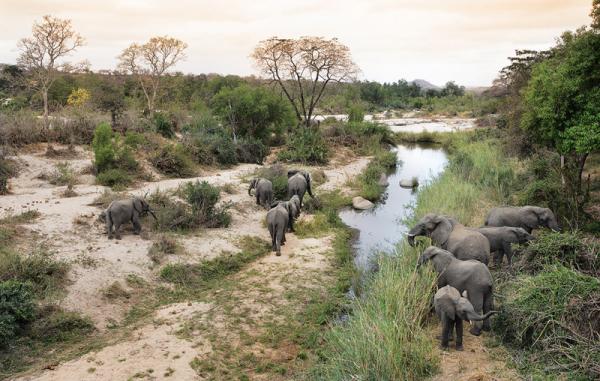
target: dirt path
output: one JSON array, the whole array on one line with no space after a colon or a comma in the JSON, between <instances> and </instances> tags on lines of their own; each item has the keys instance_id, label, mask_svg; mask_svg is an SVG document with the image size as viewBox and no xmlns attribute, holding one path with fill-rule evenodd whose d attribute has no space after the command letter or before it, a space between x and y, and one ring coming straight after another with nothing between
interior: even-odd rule
<instances>
[{"instance_id":1,"label":"dirt path","mask_svg":"<svg viewBox=\"0 0 600 381\"><path fill-rule=\"evenodd\" d=\"M284 329L291 329L285 316L295 316L303 310L305 301L331 279L331 236L301 239L290 234L280 257L269 255L255 262L206 295L203 300L169 305L155 312L150 324L137 327L125 341L110 345L98 351L59 365L55 369L25 376L24 380L190 379L202 379L210 375L218 375L217 379L228 379L231 374L245 375L253 379L273 379L273 366L282 360L293 361L299 355L297 345L273 340ZM132 273L149 282L159 282L147 254L151 240L125 233L121 241L108 241L101 225L95 222L100 209L89 205L104 191L104 187L86 184L76 186L77 197L61 198L64 187L57 187L37 178L40 173L50 171L60 160L46 158L40 150L18 157L26 166L17 179L11 180L12 195L0 197L0 216L36 208L42 215L26 227L36 238L36 244L48 246L58 258L72 262L71 283L61 304L65 309L78 311L90 317L101 332L120 321L129 307L126 303L116 303L103 296L103 291L116 280L126 284L125 279ZM197 178L215 185L231 184L232 194L222 193L223 200L234 202L232 226L226 229L208 229L177 238L187 253L171 260L193 263L229 252L238 252L237 239L244 236L254 236L269 240L268 232L263 225L264 213L247 194L242 179L256 169L257 165L241 165ZM332 166L323 168L328 180L316 191L342 188L347 180L361 172L368 162L368 158L345 159L343 165L333 162ZM141 185L128 193L142 194L147 191L176 189L181 183L197 179L168 179ZM82 169L91 163L90 153L81 152L81 157L73 162L72 167Z\"/></svg>"}]
</instances>

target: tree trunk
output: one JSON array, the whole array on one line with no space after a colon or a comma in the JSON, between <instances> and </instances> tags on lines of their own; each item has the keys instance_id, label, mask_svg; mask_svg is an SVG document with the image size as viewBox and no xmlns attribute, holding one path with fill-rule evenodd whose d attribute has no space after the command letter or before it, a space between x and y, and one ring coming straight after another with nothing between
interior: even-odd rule
<instances>
[{"instance_id":1,"label":"tree trunk","mask_svg":"<svg viewBox=\"0 0 600 381\"><path fill-rule=\"evenodd\" d=\"M42 90L43 100L44 112L43 116L44 122L44 127L46 131L49 127L49 117L48 96L48 90L49 89L45 88Z\"/></svg>"}]
</instances>

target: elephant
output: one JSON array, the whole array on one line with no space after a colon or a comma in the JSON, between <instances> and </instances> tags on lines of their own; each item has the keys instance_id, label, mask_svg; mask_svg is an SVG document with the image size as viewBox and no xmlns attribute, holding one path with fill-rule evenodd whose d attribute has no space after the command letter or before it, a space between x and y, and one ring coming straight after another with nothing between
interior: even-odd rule
<instances>
[{"instance_id":1,"label":"elephant","mask_svg":"<svg viewBox=\"0 0 600 381\"><path fill-rule=\"evenodd\" d=\"M468 291L464 291L462 296L457 289L449 285L439 288L434 297L434 308L442 324L441 348L446 349L450 348L448 344L453 332L454 328L456 332L456 350L463 351L463 321L481 321L487 319L497 311L490 311L483 315L477 314L468 298Z\"/></svg>"},{"instance_id":2,"label":"elephant","mask_svg":"<svg viewBox=\"0 0 600 381\"><path fill-rule=\"evenodd\" d=\"M294 195L289 201L278 201L271 205L272 208L281 205L285 207L288 212L288 223L287 227L290 232L294 232L294 223L301 213L300 200L298 196Z\"/></svg>"},{"instance_id":3,"label":"elephant","mask_svg":"<svg viewBox=\"0 0 600 381\"><path fill-rule=\"evenodd\" d=\"M273 202L273 186L271 181L267 179L263 178L255 178L251 180L250 185L248 189L248 195L251 196L252 189L255 189L256 203L258 205L262 205L267 210Z\"/></svg>"},{"instance_id":4,"label":"elephant","mask_svg":"<svg viewBox=\"0 0 600 381\"><path fill-rule=\"evenodd\" d=\"M300 206L304 205L303 204L303 196L307 191L311 198L314 198L311 187L311 177L309 173L305 171L299 170L288 170L288 199L294 195L298 195L300 202Z\"/></svg>"},{"instance_id":5,"label":"elephant","mask_svg":"<svg viewBox=\"0 0 600 381\"><path fill-rule=\"evenodd\" d=\"M485 314L493 310L493 281L491 273L485 264L475 260L460 260L456 258L449 251L433 246L429 246L421 255L418 261L417 268L430 261L432 262L435 270L438 275L437 279L438 289L448 285L455 288L461 293L466 291L475 311L480 315ZM469 331L474 335L479 336L482 329L488 331L492 328L487 317L482 323L478 320Z\"/></svg>"},{"instance_id":6,"label":"elephant","mask_svg":"<svg viewBox=\"0 0 600 381\"><path fill-rule=\"evenodd\" d=\"M121 200L116 200L110 203L104 214L107 231L109 240L113 238L113 225L114 227L114 233L117 239L122 239L119 231L121 225L130 221L132 222L134 229L134 234L140 234L141 230L140 217L141 216L149 212L156 220L156 216L145 199L137 197L134 198Z\"/></svg>"},{"instance_id":7,"label":"elephant","mask_svg":"<svg viewBox=\"0 0 600 381\"><path fill-rule=\"evenodd\" d=\"M527 233L531 234L532 230L541 227L546 227L556 231L560 231L555 215L549 208L545 208L533 206L526 206L522 207L501 207L493 208L489 213L485 221L485 226L497 227L506 226L523 228Z\"/></svg>"},{"instance_id":8,"label":"elephant","mask_svg":"<svg viewBox=\"0 0 600 381\"><path fill-rule=\"evenodd\" d=\"M482 227L484 228L472 229L484 235L488 240L490 244L490 252L495 253L494 258L494 262L496 266L500 266L502 263L504 255L506 255L508 261L509 267L512 267L512 253L511 244L514 243L522 244L535 239L536 238L522 228L514 227Z\"/></svg>"},{"instance_id":9,"label":"elephant","mask_svg":"<svg viewBox=\"0 0 600 381\"><path fill-rule=\"evenodd\" d=\"M281 202L267 212L267 224L272 243L272 251L275 251L277 256L281 256L281 246L284 245L286 240L285 235L289 223L290 205L288 202Z\"/></svg>"},{"instance_id":10,"label":"elephant","mask_svg":"<svg viewBox=\"0 0 600 381\"><path fill-rule=\"evenodd\" d=\"M486 237L477 231L470 230L453 218L447 216L431 214L426 214L408 233L408 241L411 246L414 246L414 237L423 235L431 237L433 244L451 252L457 258L463 260L475 259L487 265L489 260L490 249L490 245Z\"/></svg>"}]
</instances>

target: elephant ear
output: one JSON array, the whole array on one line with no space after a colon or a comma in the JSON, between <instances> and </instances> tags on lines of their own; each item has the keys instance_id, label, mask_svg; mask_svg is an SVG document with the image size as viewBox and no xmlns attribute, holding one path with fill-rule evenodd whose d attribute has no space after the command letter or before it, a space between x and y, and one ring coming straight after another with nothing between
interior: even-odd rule
<instances>
[{"instance_id":1,"label":"elephant ear","mask_svg":"<svg viewBox=\"0 0 600 381\"><path fill-rule=\"evenodd\" d=\"M312 192L311 185L311 181L312 181L310 173L306 172L305 171L304 176L307 182L307 190L308 194L312 197L314 197Z\"/></svg>"},{"instance_id":2,"label":"elephant ear","mask_svg":"<svg viewBox=\"0 0 600 381\"><path fill-rule=\"evenodd\" d=\"M455 320L456 316L456 305L454 301L449 297L445 296L436 301L437 307L446 317L452 320Z\"/></svg>"},{"instance_id":3,"label":"elephant ear","mask_svg":"<svg viewBox=\"0 0 600 381\"><path fill-rule=\"evenodd\" d=\"M436 225L436 226L430 235L431 238L434 243L443 247L447 241L453 229L452 224L450 220L442 216L437 216L433 221Z\"/></svg>"},{"instance_id":4,"label":"elephant ear","mask_svg":"<svg viewBox=\"0 0 600 381\"><path fill-rule=\"evenodd\" d=\"M139 198L135 197L133 201L133 206L134 208L139 214L143 212L144 208L143 207L143 201Z\"/></svg>"},{"instance_id":5,"label":"elephant ear","mask_svg":"<svg viewBox=\"0 0 600 381\"><path fill-rule=\"evenodd\" d=\"M534 229L538 227L540 223L539 218L539 211L534 208L529 207L525 211L523 217L523 221L525 225L531 229Z\"/></svg>"}]
</instances>

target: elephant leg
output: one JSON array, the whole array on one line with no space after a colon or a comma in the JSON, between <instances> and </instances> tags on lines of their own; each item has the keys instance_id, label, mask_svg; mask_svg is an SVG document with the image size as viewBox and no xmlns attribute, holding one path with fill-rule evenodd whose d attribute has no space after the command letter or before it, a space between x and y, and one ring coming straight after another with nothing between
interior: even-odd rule
<instances>
[{"instance_id":1,"label":"elephant leg","mask_svg":"<svg viewBox=\"0 0 600 381\"><path fill-rule=\"evenodd\" d=\"M462 319L458 318L455 320L456 340L456 350L461 351L463 350L463 323Z\"/></svg>"},{"instance_id":2,"label":"elephant leg","mask_svg":"<svg viewBox=\"0 0 600 381\"><path fill-rule=\"evenodd\" d=\"M294 218L290 218L289 220L289 224L290 232L295 232L294 227Z\"/></svg>"},{"instance_id":3,"label":"elephant leg","mask_svg":"<svg viewBox=\"0 0 600 381\"><path fill-rule=\"evenodd\" d=\"M475 290L467 290L469 297L469 299L473 306L476 313L481 314L483 310L483 296L481 291ZM478 337L481 333L482 326L482 322L476 320L470 330L470 333Z\"/></svg>"},{"instance_id":4,"label":"elephant leg","mask_svg":"<svg viewBox=\"0 0 600 381\"><path fill-rule=\"evenodd\" d=\"M493 294L492 290L488 290L490 291L484 296L483 311L484 314L489 312L493 310L494 306L493 301ZM483 330L486 331L491 331L491 325L490 318L483 320Z\"/></svg>"},{"instance_id":5,"label":"elephant leg","mask_svg":"<svg viewBox=\"0 0 600 381\"><path fill-rule=\"evenodd\" d=\"M494 265L496 268L500 268L502 264L504 253L501 249L499 250L497 250L494 254Z\"/></svg>"},{"instance_id":6,"label":"elephant leg","mask_svg":"<svg viewBox=\"0 0 600 381\"><path fill-rule=\"evenodd\" d=\"M506 255L509 267L510 268L512 268L512 252L511 243L508 242L503 244L503 250Z\"/></svg>"},{"instance_id":7,"label":"elephant leg","mask_svg":"<svg viewBox=\"0 0 600 381\"><path fill-rule=\"evenodd\" d=\"M113 231L113 227L112 220L110 216L110 213L107 213L106 220L106 225L108 237L108 239L112 239L113 237L112 233Z\"/></svg>"},{"instance_id":8,"label":"elephant leg","mask_svg":"<svg viewBox=\"0 0 600 381\"><path fill-rule=\"evenodd\" d=\"M272 224L268 224L268 229L271 237L272 245L272 251L276 251L276 232L274 231L274 227Z\"/></svg>"},{"instance_id":9,"label":"elephant leg","mask_svg":"<svg viewBox=\"0 0 600 381\"><path fill-rule=\"evenodd\" d=\"M283 243L285 239L285 226L283 227L279 227L279 229L277 229L276 248L276 254L277 256L281 256L281 246Z\"/></svg>"},{"instance_id":10,"label":"elephant leg","mask_svg":"<svg viewBox=\"0 0 600 381\"><path fill-rule=\"evenodd\" d=\"M286 228L285 226L282 230L282 245L285 245L286 241Z\"/></svg>"},{"instance_id":11,"label":"elephant leg","mask_svg":"<svg viewBox=\"0 0 600 381\"><path fill-rule=\"evenodd\" d=\"M256 204L259 205L260 205L260 198L258 190L256 193Z\"/></svg>"},{"instance_id":12,"label":"elephant leg","mask_svg":"<svg viewBox=\"0 0 600 381\"><path fill-rule=\"evenodd\" d=\"M454 323L443 314L442 317L442 331L441 348L445 350L449 349L449 339L451 335L451 331L453 327Z\"/></svg>"},{"instance_id":13,"label":"elephant leg","mask_svg":"<svg viewBox=\"0 0 600 381\"><path fill-rule=\"evenodd\" d=\"M121 239L120 228L121 224L118 222L117 221L114 225L114 231L116 239L119 240Z\"/></svg>"},{"instance_id":14,"label":"elephant leg","mask_svg":"<svg viewBox=\"0 0 600 381\"><path fill-rule=\"evenodd\" d=\"M138 214L137 216L135 213L132 218L132 222L134 229L134 234L139 235L141 231L141 225Z\"/></svg>"}]
</instances>

